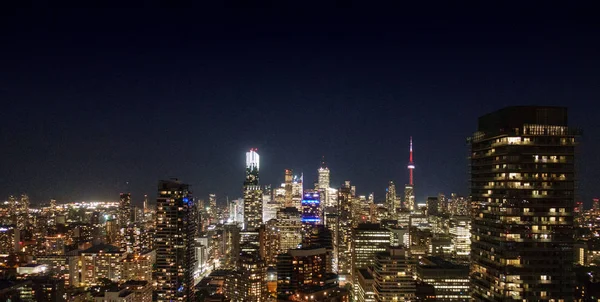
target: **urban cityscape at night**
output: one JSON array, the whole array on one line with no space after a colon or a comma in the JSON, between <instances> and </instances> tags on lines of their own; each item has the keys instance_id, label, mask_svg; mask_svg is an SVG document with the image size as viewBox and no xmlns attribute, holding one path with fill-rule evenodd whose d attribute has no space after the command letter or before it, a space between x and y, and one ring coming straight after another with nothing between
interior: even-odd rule
<instances>
[{"instance_id":1,"label":"urban cityscape at night","mask_svg":"<svg viewBox=\"0 0 600 302\"><path fill-rule=\"evenodd\" d=\"M600 109L600 25L592 7L582 2L556 7L526 4L481 3L466 7L445 2L422 8L339 1L332 3L233 3L149 2L130 7L68 8L32 3L30 7L6 7L0 29L4 46L0 60L0 137L0 301L89 302L248 302L521 301L576 302L600 301L600 156L600 125L595 118Z\"/></svg>"}]
</instances>

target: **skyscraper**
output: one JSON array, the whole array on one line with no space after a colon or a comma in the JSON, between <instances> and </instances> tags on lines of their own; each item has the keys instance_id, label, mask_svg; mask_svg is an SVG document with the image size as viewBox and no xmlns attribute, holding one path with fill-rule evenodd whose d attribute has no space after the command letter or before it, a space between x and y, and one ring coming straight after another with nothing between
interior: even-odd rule
<instances>
[{"instance_id":1,"label":"skyscraper","mask_svg":"<svg viewBox=\"0 0 600 302\"><path fill-rule=\"evenodd\" d=\"M156 289L158 301L193 301L194 285L193 272L195 265L195 245L194 236L196 232L196 223L194 217L194 201L188 185L174 179L160 181L158 185L155 244L156 250Z\"/></svg>"},{"instance_id":2,"label":"skyscraper","mask_svg":"<svg viewBox=\"0 0 600 302\"><path fill-rule=\"evenodd\" d=\"M471 290L474 301L505 301L509 300L530 301L546 300L555 301L573 301L573 222L575 169L574 164L576 138L580 132L567 126L567 109L559 107L507 107L479 118L478 129L469 140L471 149L471 189L473 210L471 256Z\"/></svg>"},{"instance_id":3,"label":"skyscraper","mask_svg":"<svg viewBox=\"0 0 600 302\"><path fill-rule=\"evenodd\" d=\"M208 204L209 208L208 213L211 225L212 223L213 225L216 220L217 222L217 201L216 194L209 194L209 200Z\"/></svg>"},{"instance_id":4,"label":"skyscraper","mask_svg":"<svg viewBox=\"0 0 600 302\"><path fill-rule=\"evenodd\" d=\"M260 165L259 155L256 149L252 149L246 153L246 178L244 182L244 229L249 230L258 230L258 229L262 223L263 208L262 198L263 194L259 184L259 163Z\"/></svg>"},{"instance_id":5,"label":"skyscraper","mask_svg":"<svg viewBox=\"0 0 600 302\"><path fill-rule=\"evenodd\" d=\"M119 206L119 214L118 218L119 224L121 229L127 228L127 227L131 222L132 215L131 204L131 193L120 193Z\"/></svg>"},{"instance_id":6,"label":"skyscraper","mask_svg":"<svg viewBox=\"0 0 600 302\"><path fill-rule=\"evenodd\" d=\"M291 169L286 169L285 172L284 179L285 199L285 207L290 207L294 206L292 202L292 189L293 173Z\"/></svg>"},{"instance_id":7,"label":"skyscraper","mask_svg":"<svg viewBox=\"0 0 600 302\"><path fill-rule=\"evenodd\" d=\"M301 203L302 205L302 224L309 228L307 230L316 225L322 224L322 219L320 203L320 194L316 192L312 191L305 192Z\"/></svg>"},{"instance_id":8,"label":"skyscraper","mask_svg":"<svg viewBox=\"0 0 600 302\"><path fill-rule=\"evenodd\" d=\"M330 171L326 164L325 160L323 155L320 168L318 170L318 189L320 193L321 191L322 196L321 201L323 206L334 206L329 204L329 199L330 177Z\"/></svg>"},{"instance_id":9,"label":"skyscraper","mask_svg":"<svg viewBox=\"0 0 600 302\"><path fill-rule=\"evenodd\" d=\"M351 261L354 289L357 294L358 292L358 270L374 264L375 256L378 252L384 252L391 245L391 234L388 229L382 228L380 224L359 224L358 227L352 229L351 254Z\"/></svg>"},{"instance_id":10,"label":"skyscraper","mask_svg":"<svg viewBox=\"0 0 600 302\"><path fill-rule=\"evenodd\" d=\"M385 200L386 207L388 211L388 215L391 219L395 219L396 217L396 211L398 210L397 199L396 188L394 182L390 180L389 183L388 187L386 189L386 202Z\"/></svg>"},{"instance_id":11,"label":"skyscraper","mask_svg":"<svg viewBox=\"0 0 600 302\"><path fill-rule=\"evenodd\" d=\"M415 167L413 160L412 137L410 137L409 152L409 162L407 167L409 171L409 183L405 187L405 207L410 211L416 211L415 202L414 188L413 175L413 171Z\"/></svg>"}]
</instances>

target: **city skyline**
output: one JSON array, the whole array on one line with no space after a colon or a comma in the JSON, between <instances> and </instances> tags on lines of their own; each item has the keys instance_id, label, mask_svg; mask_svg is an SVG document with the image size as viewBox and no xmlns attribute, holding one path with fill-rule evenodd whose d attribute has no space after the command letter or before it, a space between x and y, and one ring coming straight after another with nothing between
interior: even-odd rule
<instances>
[{"instance_id":1,"label":"city skyline","mask_svg":"<svg viewBox=\"0 0 600 302\"><path fill-rule=\"evenodd\" d=\"M578 157L578 194L587 207L596 193L600 176L600 159L593 154L600 146L600 131L594 116L600 96L595 69L599 68L597 23L583 4L563 5L559 8L524 5L517 11L507 6L477 12L477 7L462 7L445 4L437 9L368 9L358 5L340 8L325 5L304 16L282 3L282 14L255 9L251 15L241 8L214 9L209 16L193 9L103 10L41 10L34 15L22 10L2 19L5 40L0 75L0 94L4 107L0 114L1 153L0 196L27 193L33 202L115 199L119 192L131 191L133 203L140 203L144 194L153 194L155 179L184 178L201 197L210 193L235 198L242 192L237 178L243 174L244 152L257 147L263 157L262 183L279 184L285 168L304 173L307 184L316 180L320 158L325 155L330 169L332 187L351 179L361 194L375 193L379 201L390 179L400 187L406 183L407 138L414 137L416 197L421 201L440 192L467 194L467 139L480 115L511 105L568 105L571 125L584 129Z\"/></svg>"}]
</instances>

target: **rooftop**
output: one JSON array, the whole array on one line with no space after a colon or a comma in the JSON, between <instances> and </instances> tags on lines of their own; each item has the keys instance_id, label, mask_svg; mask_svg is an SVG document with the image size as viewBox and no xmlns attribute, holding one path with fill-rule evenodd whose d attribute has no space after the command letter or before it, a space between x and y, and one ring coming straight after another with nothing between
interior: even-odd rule
<instances>
[{"instance_id":1,"label":"rooftop","mask_svg":"<svg viewBox=\"0 0 600 302\"><path fill-rule=\"evenodd\" d=\"M121 253L120 249L117 247L110 245L102 243L101 244L95 245L87 249L80 252L80 253L93 254L102 252L105 253Z\"/></svg>"}]
</instances>

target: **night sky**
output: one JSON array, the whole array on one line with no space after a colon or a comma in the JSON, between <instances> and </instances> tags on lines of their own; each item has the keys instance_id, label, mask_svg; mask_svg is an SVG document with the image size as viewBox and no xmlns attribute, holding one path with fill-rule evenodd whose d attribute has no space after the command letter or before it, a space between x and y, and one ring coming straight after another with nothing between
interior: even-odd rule
<instances>
[{"instance_id":1,"label":"night sky","mask_svg":"<svg viewBox=\"0 0 600 302\"><path fill-rule=\"evenodd\" d=\"M589 203L592 197L600 195L599 123L600 75L600 28L595 9L580 2L575 6L546 7L546 2L500 6L487 1L461 6L431 3L426 7L390 6L368 7L369 2L338 2L334 5L297 1L298 7L264 3L259 7L242 6L230 1L220 6L188 6L188 1L162 7L160 2L144 4L143 8L59 9L40 4L32 8L3 8L0 20L0 201L12 194L28 193L35 204L55 198L62 202L88 200L116 200L120 191L131 191L136 204L147 194L154 198L158 180L176 177L192 185L196 196L217 193L220 199L241 197L246 150L256 147L261 157L261 184L281 184L285 167L304 173L307 186L312 187L321 156L327 157L334 187L350 179L360 195L373 192L379 202L390 179L401 185L407 182L408 140L413 135L417 202L438 192L468 194L467 138L475 131L478 116L509 105L568 105L570 125L584 129L579 150L579 199Z\"/></svg>"}]
</instances>

